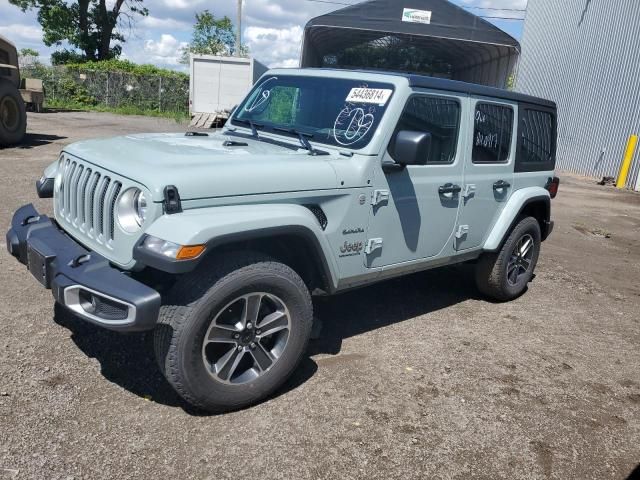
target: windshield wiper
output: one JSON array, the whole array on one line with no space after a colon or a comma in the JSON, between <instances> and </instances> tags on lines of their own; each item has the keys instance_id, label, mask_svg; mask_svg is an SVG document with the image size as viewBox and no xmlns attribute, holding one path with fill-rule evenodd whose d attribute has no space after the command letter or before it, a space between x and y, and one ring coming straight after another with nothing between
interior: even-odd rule
<instances>
[{"instance_id":1,"label":"windshield wiper","mask_svg":"<svg viewBox=\"0 0 640 480\"><path fill-rule=\"evenodd\" d=\"M238 123L242 124L247 125L251 128L252 132L252 135L256 138L260 138L258 132L258 128L263 129L264 129L264 125L262 124L257 123L251 120L239 119L233 119Z\"/></svg>"},{"instance_id":2,"label":"windshield wiper","mask_svg":"<svg viewBox=\"0 0 640 480\"><path fill-rule=\"evenodd\" d=\"M323 151L314 149L309 140L314 138L313 134L302 132L293 128L273 127L272 130L292 134L298 136L301 146L308 151L312 155L327 155L328 153Z\"/></svg>"}]
</instances>

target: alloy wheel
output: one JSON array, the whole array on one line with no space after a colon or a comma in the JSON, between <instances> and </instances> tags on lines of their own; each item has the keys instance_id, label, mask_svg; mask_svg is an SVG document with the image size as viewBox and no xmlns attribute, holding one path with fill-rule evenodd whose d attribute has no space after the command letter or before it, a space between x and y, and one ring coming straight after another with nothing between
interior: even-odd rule
<instances>
[{"instance_id":1,"label":"alloy wheel","mask_svg":"<svg viewBox=\"0 0 640 480\"><path fill-rule=\"evenodd\" d=\"M230 302L215 315L204 337L202 355L207 372L217 381L227 384L237 385L254 381L271 369L284 352L288 341L291 325L290 313L285 304L280 298L272 294L261 292L255 292L238 297Z\"/></svg>"},{"instance_id":2,"label":"alloy wheel","mask_svg":"<svg viewBox=\"0 0 640 480\"><path fill-rule=\"evenodd\" d=\"M528 275L531 269L535 243L533 237L529 234L525 234L518 240L509 260L507 267L507 280L511 286L517 285L524 276Z\"/></svg>"}]
</instances>

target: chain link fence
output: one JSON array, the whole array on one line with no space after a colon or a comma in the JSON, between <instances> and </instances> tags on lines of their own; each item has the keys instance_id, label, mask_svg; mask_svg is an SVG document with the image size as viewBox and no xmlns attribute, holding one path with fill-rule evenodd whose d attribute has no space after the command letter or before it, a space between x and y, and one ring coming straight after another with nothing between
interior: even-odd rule
<instances>
[{"instance_id":1,"label":"chain link fence","mask_svg":"<svg viewBox=\"0 0 640 480\"><path fill-rule=\"evenodd\" d=\"M141 74L127 72L86 70L79 67L34 65L24 67L21 72L22 78L38 78L43 80L47 102L51 106L65 106L102 107L127 110L143 113L183 114L188 116L189 108L189 76L178 72L170 72L165 75Z\"/></svg>"}]
</instances>

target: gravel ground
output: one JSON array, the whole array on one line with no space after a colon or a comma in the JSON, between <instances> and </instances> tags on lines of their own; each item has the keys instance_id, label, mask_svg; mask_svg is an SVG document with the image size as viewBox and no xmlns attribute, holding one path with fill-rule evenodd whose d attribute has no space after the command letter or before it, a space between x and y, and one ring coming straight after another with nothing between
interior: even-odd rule
<instances>
[{"instance_id":1,"label":"gravel ground","mask_svg":"<svg viewBox=\"0 0 640 480\"><path fill-rule=\"evenodd\" d=\"M468 266L423 273L315 302L324 326L323 337L311 344L309 355L293 379L274 398L249 410L218 416L201 416L190 410L165 383L153 361L149 335L117 335L67 318L55 309L50 292L42 290L25 269L0 249L0 478L31 479L209 478L320 479L470 479L626 479L640 461L640 350L640 195L597 186L583 179L563 175L559 198L554 201L555 233L544 245L536 278L526 295L510 304L489 304L476 294ZM35 201L34 182L65 144L85 138L139 131L184 131L186 127L170 121L103 114L61 113L30 114L29 135L25 147L0 150L0 226L7 227L14 209L29 201L49 213L51 201Z\"/></svg>"}]
</instances>

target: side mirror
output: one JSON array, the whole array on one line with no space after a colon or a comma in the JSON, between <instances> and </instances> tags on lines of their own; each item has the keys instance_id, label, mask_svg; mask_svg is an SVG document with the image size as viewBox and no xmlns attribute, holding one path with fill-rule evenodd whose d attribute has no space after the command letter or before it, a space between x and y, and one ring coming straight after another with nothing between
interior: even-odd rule
<instances>
[{"instance_id":1,"label":"side mirror","mask_svg":"<svg viewBox=\"0 0 640 480\"><path fill-rule=\"evenodd\" d=\"M393 157L397 164L404 165L426 165L430 157L432 144L432 136L430 133L404 130L397 133L394 146Z\"/></svg>"}]
</instances>

